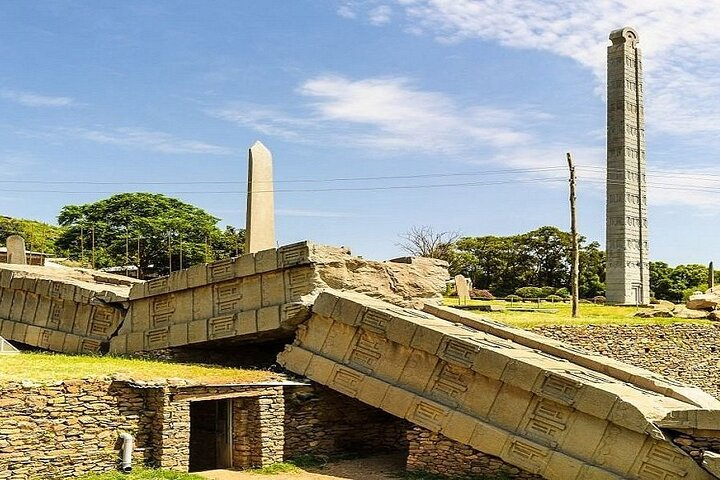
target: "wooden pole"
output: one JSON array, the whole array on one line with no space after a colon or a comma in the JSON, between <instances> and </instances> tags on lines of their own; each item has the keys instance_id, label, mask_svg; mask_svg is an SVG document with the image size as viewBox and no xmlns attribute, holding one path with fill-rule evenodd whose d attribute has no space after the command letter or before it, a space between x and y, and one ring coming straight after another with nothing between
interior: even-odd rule
<instances>
[{"instance_id":1,"label":"wooden pole","mask_svg":"<svg viewBox=\"0 0 720 480\"><path fill-rule=\"evenodd\" d=\"M91 244L92 250L92 268L95 269L95 229L94 224L91 228L91 235L92 235L91 240L92 246Z\"/></svg>"},{"instance_id":2,"label":"wooden pole","mask_svg":"<svg viewBox=\"0 0 720 480\"><path fill-rule=\"evenodd\" d=\"M172 232L168 231L168 249L169 269L169 273L172 273L172 261L171 242L171 233Z\"/></svg>"},{"instance_id":3,"label":"wooden pole","mask_svg":"<svg viewBox=\"0 0 720 480\"><path fill-rule=\"evenodd\" d=\"M578 236L576 222L576 184L575 169L572 158L569 152L567 154L567 160L569 168L570 178L569 177L570 192L569 199L570 203L571 223L572 258L571 269L571 286L572 318L579 318L579 253Z\"/></svg>"},{"instance_id":4,"label":"wooden pole","mask_svg":"<svg viewBox=\"0 0 720 480\"><path fill-rule=\"evenodd\" d=\"M84 234L83 227L81 224L80 229L80 238L81 258L81 263L83 267L85 267L84 260Z\"/></svg>"}]
</instances>

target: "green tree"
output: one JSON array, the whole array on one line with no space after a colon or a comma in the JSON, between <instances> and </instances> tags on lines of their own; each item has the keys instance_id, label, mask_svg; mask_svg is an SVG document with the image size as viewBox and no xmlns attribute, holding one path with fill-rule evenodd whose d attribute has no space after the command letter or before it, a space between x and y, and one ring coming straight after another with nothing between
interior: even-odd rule
<instances>
[{"instance_id":1,"label":"green tree","mask_svg":"<svg viewBox=\"0 0 720 480\"><path fill-rule=\"evenodd\" d=\"M84 205L70 205L63 207L57 219L64 230L57 241L57 246L71 258L87 263L91 261L91 247L94 236L96 268L125 265L128 261L140 267L141 273L169 273L172 258L172 270L241 253L245 231L229 227L223 232L216 226L218 219L199 208L162 194L142 193L122 193L103 200Z\"/></svg>"},{"instance_id":2,"label":"green tree","mask_svg":"<svg viewBox=\"0 0 720 480\"><path fill-rule=\"evenodd\" d=\"M654 294L655 298L669 301L677 303L683 301L688 294L698 290L703 291L707 288L706 284L708 276L708 268L703 265L694 264L680 265L671 268L666 262L650 262L650 287Z\"/></svg>"},{"instance_id":3,"label":"green tree","mask_svg":"<svg viewBox=\"0 0 720 480\"><path fill-rule=\"evenodd\" d=\"M27 249L47 253L55 253L55 242L62 232L60 227L37 221L32 220L4 217L0 217L0 239L4 245L6 237L13 235L20 235L25 239Z\"/></svg>"},{"instance_id":4,"label":"green tree","mask_svg":"<svg viewBox=\"0 0 720 480\"><path fill-rule=\"evenodd\" d=\"M475 288L490 290L497 295L508 295L523 287L545 287L549 289L569 288L571 240L570 234L552 226L544 226L529 232L512 236L500 237L496 236L464 237L455 242L453 252L455 256L464 258L464 262L457 262L458 270L451 273L461 273L472 278ZM604 294L605 258L596 241L584 246L585 239L580 237L580 293L584 298Z\"/></svg>"}]
</instances>

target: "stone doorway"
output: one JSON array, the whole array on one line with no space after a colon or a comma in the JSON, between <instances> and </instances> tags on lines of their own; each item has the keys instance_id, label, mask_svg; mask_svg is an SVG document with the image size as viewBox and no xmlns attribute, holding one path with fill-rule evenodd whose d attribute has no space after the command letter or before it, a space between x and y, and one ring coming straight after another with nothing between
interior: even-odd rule
<instances>
[{"instance_id":1,"label":"stone doorway","mask_svg":"<svg viewBox=\"0 0 720 480\"><path fill-rule=\"evenodd\" d=\"M232 401L227 399L219 400L197 401L190 402L190 441L189 472L228 468L232 467Z\"/></svg>"}]
</instances>

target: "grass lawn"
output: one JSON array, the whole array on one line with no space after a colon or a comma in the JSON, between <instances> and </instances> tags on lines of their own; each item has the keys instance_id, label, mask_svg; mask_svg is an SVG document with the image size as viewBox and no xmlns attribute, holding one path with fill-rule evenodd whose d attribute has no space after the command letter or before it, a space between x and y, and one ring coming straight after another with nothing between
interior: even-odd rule
<instances>
[{"instance_id":1,"label":"grass lawn","mask_svg":"<svg viewBox=\"0 0 720 480\"><path fill-rule=\"evenodd\" d=\"M184 364L106 356L74 355L67 355L47 353L25 352L15 355L5 355L0 358L0 383L11 381L29 380L34 381L47 381L81 379L89 377L101 377L118 374L137 380L160 380L168 378L179 378L192 381L212 383L245 383L275 380L279 379L278 375L268 371L239 369L210 366Z\"/></svg>"},{"instance_id":2,"label":"grass lawn","mask_svg":"<svg viewBox=\"0 0 720 480\"><path fill-rule=\"evenodd\" d=\"M475 311L468 310L483 317L498 321L521 328L529 328L554 325L599 325L606 324L629 325L664 325L678 323L686 323L710 325L715 322L704 320L692 320L676 318L642 318L632 316L640 309L633 307L610 306L583 303L579 305L580 318L571 318L571 303L559 302L554 303L543 301L539 305L540 311L513 311L507 310L496 312ZM538 302L516 302L471 300L469 305L498 305L507 308L515 308L538 309ZM445 305L452 306L458 304L458 299L454 297L447 297L443 300Z\"/></svg>"},{"instance_id":3,"label":"grass lawn","mask_svg":"<svg viewBox=\"0 0 720 480\"><path fill-rule=\"evenodd\" d=\"M201 476L192 474L158 469L139 469L127 474L116 471L99 474L91 474L78 477L78 480L205 480Z\"/></svg>"}]
</instances>

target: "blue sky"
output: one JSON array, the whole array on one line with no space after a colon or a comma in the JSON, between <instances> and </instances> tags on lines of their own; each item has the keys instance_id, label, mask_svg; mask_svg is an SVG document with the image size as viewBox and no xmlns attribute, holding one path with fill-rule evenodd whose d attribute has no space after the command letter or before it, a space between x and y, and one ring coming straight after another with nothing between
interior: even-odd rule
<instances>
[{"instance_id":1,"label":"blue sky","mask_svg":"<svg viewBox=\"0 0 720 480\"><path fill-rule=\"evenodd\" d=\"M720 227L717 196L720 106L720 6L711 1L563 2L533 0L259 1L42 1L6 0L0 16L0 214L54 222L62 205L88 203L121 191L149 191L169 194L198 205L231 225L244 225L247 147L260 139L274 154L278 242L285 243L306 239L351 247L355 253L376 259L399 255L399 235L413 226L425 225L466 235L515 234L548 224L569 228L565 152L571 151L578 165L579 229L587 238L604 243L605 57L609 31L628 24L637 29L645 58L651 259L679 263L711 261Z\"/></svg>"}]
</instances>

